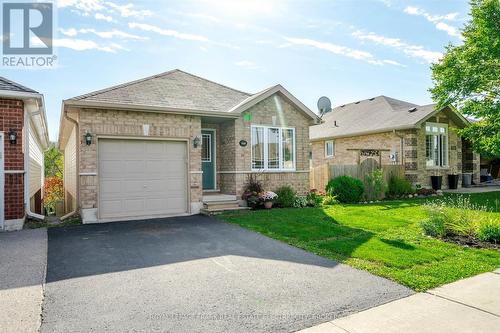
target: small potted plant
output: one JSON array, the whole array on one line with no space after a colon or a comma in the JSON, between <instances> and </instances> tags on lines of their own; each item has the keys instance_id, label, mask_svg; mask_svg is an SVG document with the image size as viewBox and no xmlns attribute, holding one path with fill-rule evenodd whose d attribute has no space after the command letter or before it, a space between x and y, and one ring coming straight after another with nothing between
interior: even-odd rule
<instances>
[{"instance_id":1,"label":"small potted plant","mask_svg":"<svg viewBox=\"0 0 500 333\"><path fill-rule=\"evenodd\" d=\"M458 188L459 174L457 173L455 168L453 168L451 173L447 175L448 179L448 188L451 189L456 189Z\"/></svg>"},{"instance_id":2,"label":"small potted plant","mask_svg":"<svg viewBox=\"0 0 500 333\"><path fill-rule=\"evenodd\" d=\"M261 192L260 198L264 204L264 206L267 210L268 209L272 208L274 200L279 196L275 193L271 191L266 191L262 193Z\"/></svg>"},{"instance_id":3,"label":"small potted plant","mask_svg":"<svg viewBox=\"0 0 500 333\"><path fill-rule=\"evenodd\" d=\"M431 176L431 180L432 188L437 191L438 190L440 190L442 186L442 175L438 175L438 173L439 172L435 171L434 175Z\"/></svg>"}]
</instances>

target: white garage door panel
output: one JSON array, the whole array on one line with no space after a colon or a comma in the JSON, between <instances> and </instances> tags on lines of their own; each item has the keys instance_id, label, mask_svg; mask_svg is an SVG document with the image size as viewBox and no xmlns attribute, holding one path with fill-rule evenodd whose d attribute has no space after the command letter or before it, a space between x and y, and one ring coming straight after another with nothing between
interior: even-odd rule
<instances>
[{"instance_id":1,"label":"white garage door panel","mask_svg":"<svg viewBox=\"0 0 500 333\"><path fill-rule=\"evenodd\" d=\"M99 212L100 218L107 219L127 217L145 217L155 215L173 215L187 212L187 188L186 161L187 157L186 146L185 142L163 141L99 139L99 188L100 204Z\"/></svg>"}]
</instances>

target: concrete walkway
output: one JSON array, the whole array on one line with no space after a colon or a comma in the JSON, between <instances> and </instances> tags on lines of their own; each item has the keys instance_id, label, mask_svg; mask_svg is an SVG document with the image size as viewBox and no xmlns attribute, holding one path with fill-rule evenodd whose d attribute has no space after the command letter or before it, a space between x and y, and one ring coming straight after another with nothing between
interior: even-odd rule
<instances>
[{"instance_id":1,"label":"concrete walkway","mask_svg":"<svg viewBox=\"0 0 500 333\"><path fill-rule=\"evenodd\" d=\"M47 234L46 229L35 229L12 232L0 233L0 331L7 333L36 332L40 329L41 317L41 309L43 298L43 285L45 281L45 277L47 258Z\"/></svg>"},{"instance_id":2,"label":"concrete walkway","mask_svg":"<svg viewBox=\"0 0 500 333\"><path fill-rule=\"evenodd\" d=\"M467 188L463 187L464 188L454 189L444 189L443 192L448 193L464 194L477 193L493 192L500 191L500 185L489 185L485 186L475 186Z\"/></svg>"},{"instance_id":3,"label":"concrete walkway","mask_svg":"<svg viewBox=\"0 0 500 333\"><path fill-rule=\"evenodd\" d=\"M371 309L300 331L300 333L362 333L366 332L377 333L405 332L409 333L416 332L497 332L500 326L500 269L490 273L486 273L470 278L462 280L422 293L417 294L376 307Z\"/></svg>"}]
</instances>

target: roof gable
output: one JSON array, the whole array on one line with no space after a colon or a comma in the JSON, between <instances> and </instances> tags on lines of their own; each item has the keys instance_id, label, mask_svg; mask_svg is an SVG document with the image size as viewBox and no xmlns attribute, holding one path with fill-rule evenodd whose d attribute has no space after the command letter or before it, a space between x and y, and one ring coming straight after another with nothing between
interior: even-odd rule
<instances>
[{"instance_id":1,"label":"roof gable","mask_svg":"<svg viewBox=\"0 0 500 333\"><path fill-rule=\"evenodd\" d=\"M72 98L66 101L83 104L90 103L116 104L134 106L143 106L184 110L222 112L226 112L234 106L251 95L225 86L185 72L177 69L163 73L90 93Z\"/></svg>"},{"instance_id":2,"label":"roof gable","mask_svg":"<svg viewBox=\"0 0 500 333\"><path fill-rule=\"evenodd\" d=\"M329 113L324 116L324 122L311 128L310 133L311 140L333 137L353 136L363 134L381 132L415 127L421 120L426 119L430 115L436 112L435 104L420 106L407 102L384 96L376 97L340 106L335 108Z\"/></svg>"}]
</instances>

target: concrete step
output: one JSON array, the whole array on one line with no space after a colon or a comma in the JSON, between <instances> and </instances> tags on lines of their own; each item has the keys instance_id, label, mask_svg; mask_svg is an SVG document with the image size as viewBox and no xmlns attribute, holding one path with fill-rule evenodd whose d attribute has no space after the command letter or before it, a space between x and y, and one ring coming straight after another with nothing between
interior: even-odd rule
<instances>
[{"instance_id":1,"label":"concrete step","mask_svg":"<svg viewBox=\"0 0 500 333\"><path fill-rule=\"evenodd\" d=\"M211 209L203 208L200 210L200 214L209 216L219 214L225 211L243 210L247 210L251 208L247 207L235 207L237 208L223 209Z\"/></svg>"},{"instance_id":2,"label":"concrete step","mask_svg":"<svg viewBox=\"0 0 500 333\"><path fill-rule=\"evenodd\" d=\"M203 197L203 201L204 203L209 202L215 202L220 201L224 202L229 201L233 201L237 200L236 195L220 194L204 194Z\"/></svg>"},{"instance_id":3,"label":"concrete step","mask_svg":"<svg viewBox=\"0 0 500 333\"><path fill-rule=\"evenodd\" d=\"M204 201L203 204L204 208L211 209L227 209L238 208L240 203L236 200L231 200L229 201Z\"/></svg>"}]
</instances>

